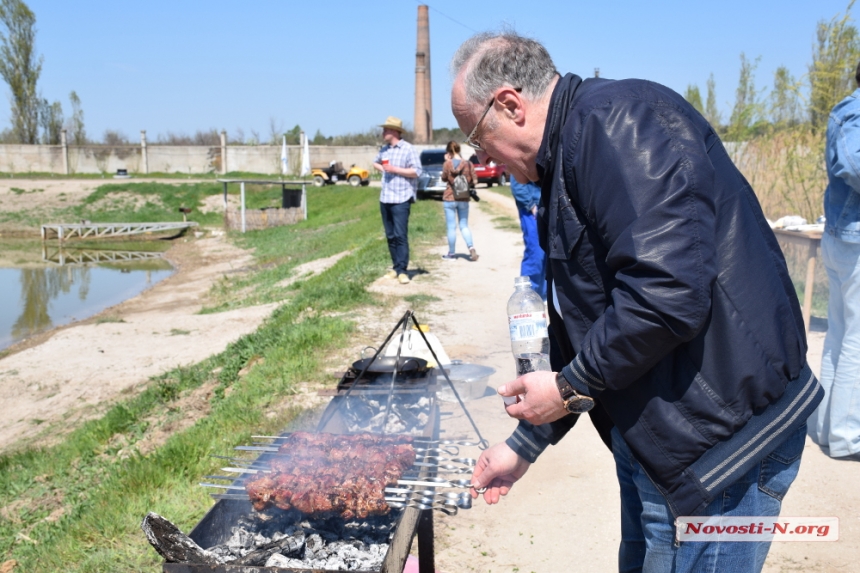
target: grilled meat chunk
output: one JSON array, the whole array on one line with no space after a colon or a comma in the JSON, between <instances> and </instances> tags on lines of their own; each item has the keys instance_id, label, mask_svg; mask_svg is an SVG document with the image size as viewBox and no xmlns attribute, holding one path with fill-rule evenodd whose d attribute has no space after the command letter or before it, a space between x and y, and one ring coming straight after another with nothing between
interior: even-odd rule
<instances>
[{"instance_id":1,"label":"grilled meat chunk","mask_svg":"<svg viewBox=\"0 0 860 573\"><path fill-rule=\"evenodd\" d=\"M294 508L306 514L336 512L346 519L386 514L390 509L384 499L384 488L400 479L404 471L415 463L415 451L409 436L365 434L338 435L295 432L280 446L278 455L270 462L271 471L246 480L245 487L254 508L259 511L273 505L284 510Z\"/></svg>"}]
</instances>

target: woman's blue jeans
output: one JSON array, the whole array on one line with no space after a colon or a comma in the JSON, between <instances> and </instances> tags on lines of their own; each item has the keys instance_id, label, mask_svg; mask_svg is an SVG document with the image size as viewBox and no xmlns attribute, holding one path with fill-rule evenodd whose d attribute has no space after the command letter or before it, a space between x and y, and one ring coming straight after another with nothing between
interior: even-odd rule
<instances>
[{"instance_id":1,"label":"woman's blue jeans","mask_svg":"<svg viewBox=\"0 0 860 573\"><path fill-rule=\"evenodd\" d=\"M809 418L809 436L818 444L827 448L830 457L843 457L860 453L860 243L847 242L825 233L822 238L821 247L822 259L828 275L830 292L828 307L828 329L824 341L820 381L825 391L825 398Z\"/></svg>"},{"instance_id":2,"label":"woman's blue jeans","mask_svg":"<svg viewBox=\"0 0 860 573\"><path fill-rule=\"evenodd\" d=\"M448 252L451 254L455 253L457 220L459 219L459 225L460 231L467 248L471 249L473 245L472 235L468 225L469 201L445 201L444 206L447 228Z\"/></svg>"},{"instance_id":3,"label":"woman's blue jeans","mask_svg":"<svg viewBox=\"0 0 860 573\"><path fill-rule=\"evenodd\" d=\"M674 519L665 500L635 459L617 429L612 429L612 443L621 495L622 540L619 551L619 571L623 573L633 572L656 573L685 573L714 572L749 573L761 571L771 542L699 542L683 541L676 548ZM717 495L700 516L778 516L783 498L797 475L806 434L805 423L782 443L777 449L741 478Z\"/></svg>"}]
</instances>

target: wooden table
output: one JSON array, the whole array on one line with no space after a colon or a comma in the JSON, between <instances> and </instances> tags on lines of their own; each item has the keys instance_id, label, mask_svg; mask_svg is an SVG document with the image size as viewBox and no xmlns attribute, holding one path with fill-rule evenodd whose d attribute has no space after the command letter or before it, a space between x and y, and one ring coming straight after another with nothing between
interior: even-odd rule
<instances>
[{"instance_id":1,"label":"wooden table","mask_svg":"<svg viewBox=\"0 0 860 573\"><path fill-rule=\"evenodd\" d=\"M778 241L784 242L801 246L806 248L807 256L806 277L804 291L804 297L802 313L807 335L809 332L813 290L814 284L814 275L816 259L822 236L823 231L819 230L796 231L781 229L773 229Z\"/></svg>"}]
</instances>

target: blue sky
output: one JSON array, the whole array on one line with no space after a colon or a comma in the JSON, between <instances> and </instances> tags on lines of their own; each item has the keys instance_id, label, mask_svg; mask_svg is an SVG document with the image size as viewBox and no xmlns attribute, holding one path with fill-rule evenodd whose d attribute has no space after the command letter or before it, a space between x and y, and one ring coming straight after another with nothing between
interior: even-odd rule
<instances>
[{"instance_id":1,"label":"blue sky","mask_svg":"<svg viewBox=\"0 0 860 573\"><path fill-rule=\"evenodd\" d=\"M25 0L36 16L37 50L45 59L39 85L43 98L60 101L69 117L68 93L74 89L81 98L88 136L100 140L106 129L119 130L135 141L143 128L151 141L167 132L191 134L199 129L225 129L232 136L242 129L247 138L254 131L268 140L271 120L278 128L289 129L298 124L312 136L319 128L326 136L366 130L394 114L413 124L417 0L220 1L149 0L145 2ZM516 2L510 0L474 1L435 0L429 4L434 128L457 126L450 111L448 62L459 44L475 32L508 26L545 43L560 70L590 77L598 67L603 78L640 77L660 82L682 93L688 84L698 84L704 96L708 75L714 73L718 103L726 117L730 111L739 74L741 51L750 59L761 57L755 75L757 87L770 87L775 69L784 64L796 78L804 77L811 60L817 22L845 13L848 0L724 0L720 2L668 0L645 2L632 0ZM9 127L9 92L4 83L0 112L0 128Z\"/></svg>"}]
</instances>

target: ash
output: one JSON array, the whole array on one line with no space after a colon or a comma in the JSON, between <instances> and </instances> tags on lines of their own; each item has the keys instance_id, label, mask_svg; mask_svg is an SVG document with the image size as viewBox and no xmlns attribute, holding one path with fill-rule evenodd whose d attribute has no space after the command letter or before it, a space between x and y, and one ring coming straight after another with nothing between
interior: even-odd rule
<instances>
[{"instance_id":1,"label":"ash","mask_svg":"<svg viewBox=\"0 0 860 573\"><path fill-rule=\"evenodd\" d=\"M381 516L372 516L362 520L345 521L338 516L310 518L294 510L285 511L274 508L261 512L255 512L239 519L232 529L232 535L225 543L207 549L222 563L228 563L288 537L293 537L286 550L271 554L265 563L265 567L308 568L338 571L371 571L381 569L400 511Z\"/></svg>"},{"instance_id":2,"label":"ash","mask_svg":"<svg viewBox=\"0 0 860 573\"><path fill-rule=\"evenodd\" d=\"M411 435L421 435L429 420L431 400L425 396L401 394L392 395L390 411L386 420L386 411L389 397L379 394L364 394L350 395L342 407L343 418L350 432L367 432L380 431L384 433L395 433Z\"/></svg>"}]
</instances>

